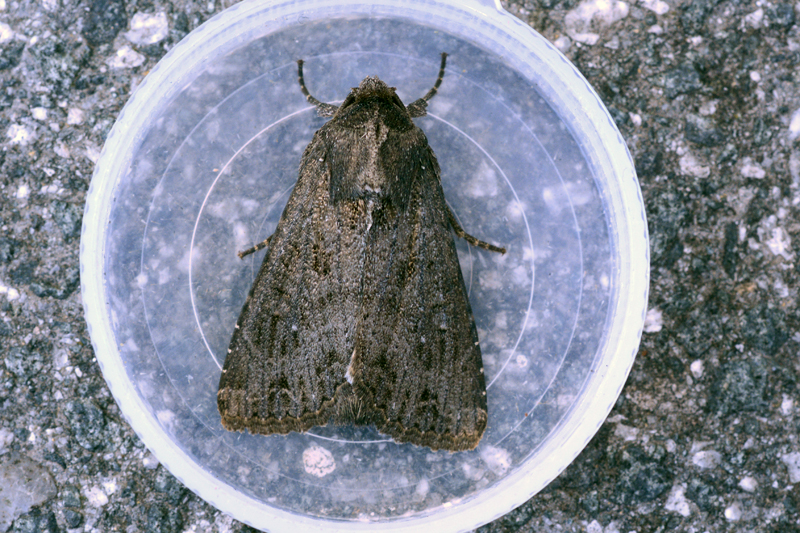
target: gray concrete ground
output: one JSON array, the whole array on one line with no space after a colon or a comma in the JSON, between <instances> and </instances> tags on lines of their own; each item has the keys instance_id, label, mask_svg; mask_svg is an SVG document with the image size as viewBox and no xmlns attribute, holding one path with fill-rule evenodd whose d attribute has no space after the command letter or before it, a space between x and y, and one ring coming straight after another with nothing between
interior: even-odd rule
<instances>
[{"instance_id":1,"label":"gray concrete ground","mask_svg":"<svg viewBox=\"0 0 800 533\"><path fill-rule=\"evenodd\" d=\"M798 281L800 268L800 3L734 0L653 0L627 1L528 0L503 5L557 45L589 80L610 110L634 156L647 208L652 253L650 315L637 361L611 416L577 460L545 490L511 513L481 528L481 532L584 531L595 533L668 531L800 532L800 393ZM0 0L0 354L0 495L16 494L13 503L0 503L0 529L17 532L92 531L251 531L195 497L149 455L122 417L103 380L89 340L80 300L78 254L83 206L93 167L107 134L130 93L163 54L191 30L229 5L212 2L129 0ZM166 34L152 45L131 32L137 14L152 15L166 13Z\"/></svg>"}]
</instances>

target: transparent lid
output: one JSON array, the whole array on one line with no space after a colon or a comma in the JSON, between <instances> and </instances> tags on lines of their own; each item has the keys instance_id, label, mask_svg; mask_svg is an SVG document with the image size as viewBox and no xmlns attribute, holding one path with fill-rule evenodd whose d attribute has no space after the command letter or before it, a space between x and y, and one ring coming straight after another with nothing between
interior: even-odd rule
<instances>
[{"instance_id":1,"label":"transparent lid","mask_svg":"<svg viewBox=\"0 0 800 533\"><path fill-rule=\"evenodd\" d=\"M84 305L98 360L124 415L157 458L191 489L217 507L256 528L322 530L401 530L427 524L447 530L471 529L511 510L542 488L574 459L604 420L623 385L637 348L647 300L648 252L643 206L628 152L610 118L587 83L547 41L491 3L402 1L355 4L329 1L268 5L252 0L234 6L193 32L164 58L139 87L112 130L93 179L84 219L81 258ZM272 234L295 181L302 151L326 119L317 117L297 86L296 59L305 59L305 81L315 98L336 104L367 75L376 75L396 89L406 105L425 94L435 80L441 51L449 54L446 76L425 117L416 119L439 160L446 199L468 233L509 248L505 256L472 248L457 239L458 252L479 334L487 380L489 423L476 451L451 453L395 443L370 427L320 427L302 435L264 436L223 430L216 405L217 384L233 327L265 252L240 260L235 254Z\"/></svg>"}]
</instances>

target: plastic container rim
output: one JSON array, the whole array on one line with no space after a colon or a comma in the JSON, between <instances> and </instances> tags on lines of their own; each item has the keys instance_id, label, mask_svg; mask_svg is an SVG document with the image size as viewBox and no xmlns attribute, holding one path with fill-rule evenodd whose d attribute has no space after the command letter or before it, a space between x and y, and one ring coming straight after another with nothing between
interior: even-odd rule
<instances>
[{"instance_id":1,"label":"plastic container rim","mask_svg":"<svg viewBox=\"0 0 800 533\"><path fill-rule=\"evenodd\" d=\"M304 0L266 5L257 0L247 0L211 18L172 49L147 76L123 109L106 142L91 181L84 214L80 250L81 286L85 316L97 359L106 380L127 421L157 459L191 490L224 512L255 527L288 532L301 526L308 531L370 531L378 526L384 531L399 531L424 524L444 530L465 530L500 517L529 499L565 469L592 438L612 408L630 370L640 340L646 309L649 280L649 248L641 194L627 147L596 93L570 62L548 42L491 0L440 1L435 4L414 0L361 3ZM615 281L617 299L611 312L605 340L617 344L600 350L604 355L597 368L597 377L537 456L544 459L525 462L497 484L462 503L430 510L426 516L367 523L325 519L300 515L273 507L239 493L201 468L169 438L136 391L124 369L115 339L104 284L105 235L117 181L129 164L134 149L140 143L142 129L156 108L152 103L167 100L183 88L176 83L200 67L211 51L237 45L237 37L226 31L231 25L257 26L251 15L261 13L262 28L265 10L271 14L265 33L297 22L312 9L325 6L352 14L379 16L393 8L402 7L410 19L433 27L443 23L448 12L476 17L525 49L552 70L559 66L559 76L549 80L563 99L559 112L579 108L572 121L582 126L592 148L603 148L590 154L618 180L604 188L610 218L619 224L613 237L620 267ZM591 417L580 416L591 401ZM526 70L519 60L511 66ZM497 48L486 48L497 54Z\"/></svg>"}]
</instances>

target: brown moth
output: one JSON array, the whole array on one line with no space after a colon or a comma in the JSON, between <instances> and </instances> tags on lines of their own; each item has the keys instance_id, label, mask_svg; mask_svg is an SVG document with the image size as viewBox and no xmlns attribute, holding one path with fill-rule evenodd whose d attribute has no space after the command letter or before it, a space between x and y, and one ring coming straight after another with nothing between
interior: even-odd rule
<instances>
[{"instance_id":1,"label":"brown moth","mask_svg":"<svg viewBox=\"0 0 800 533\"><path fill-rule=\"evenodd\" d=\"M485 380L477 332L457 256L453 234L487 250L505 253L505 249L481 241L465 233L444 200L438 163L424 133L411 120L426 115L427 102L436 94L444 76L446 54L442 54L439 76L429 93L405 107L393 89L373 75L364 79L339 106L318 102L305 88L301 61L297 61L300 89L321 115L333 117L315 135L301 158L299 178L273 235L261 244L238 254L242 257L267 246L268 250L235 327L219 383L218 406L224 428L261 434L285 434L327 424L372 425L396 441L452 451L475 449L487 425L487 408Z\"/></svg>"}]
</instances>

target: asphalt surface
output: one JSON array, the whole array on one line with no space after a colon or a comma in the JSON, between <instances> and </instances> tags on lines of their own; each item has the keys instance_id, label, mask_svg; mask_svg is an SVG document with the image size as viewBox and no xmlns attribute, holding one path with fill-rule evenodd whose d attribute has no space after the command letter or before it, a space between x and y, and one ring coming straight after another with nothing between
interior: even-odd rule
<instances>
[{"instance_id":1,"label":"asphalt surface","mask_svg":"<svg viewBox=\"0 0 800 533\"><path fill-rule=\"evenodd\" d=\"M534 0L503 5L557 45L587 78L609 109L633 155L647 208L652 264L648 322L636 363L609 419L575 462L542 492L511 513L479 529L486 532L585 531L595 533L668 531L800 531L800 391L800 311L797 304L800 255L800 2L652 0L633 2ZM217 3L110 0L0 1L0 355L0 496L16 495L0 503L0 532L75 531L237 532L250 530L194 496L150 455L122 417L102 377L91 346L81 304L78 256L83 208L93 168L108 133L129 95L163 54L204 21L228 6ZM143 19L153 26L136 30Z\"/></svg>"}]
</instances>

